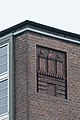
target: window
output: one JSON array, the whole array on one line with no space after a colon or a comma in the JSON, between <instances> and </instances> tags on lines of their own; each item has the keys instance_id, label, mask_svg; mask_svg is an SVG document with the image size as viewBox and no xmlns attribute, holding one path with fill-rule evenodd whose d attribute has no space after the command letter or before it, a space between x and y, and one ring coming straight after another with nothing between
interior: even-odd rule
<instances>
[{"instance_id":1,"label":"window","mask_svg":"<svg viewBox=\"0 0 80 120\"><path fill-rule=\"evenodd\" d=\"M62 97L67 99L67 73L66 73L67 71L66 66L67 68L66 63L66 53L61 51L55 50L52 49L39 46L37 46L37 91L40 92L46 93L53 96L57 96Z\"/></svg>"},{"instance_id":2,"label":"window","mask_svg":"<svg viewBox=\"0 0 80 120\"><path fill-rule=\"evenodd\" d=\"M9 82L8 77L8 64L9 66L8 59L9 55L8 54L8 47L9 47L7 43L6 45L0 46L0 117L3 118L4 118L5 115L7 119L8 117L8 111L9 113L8 109L9 105L8 102L9 104L8 97L8 92L9 94L8 87L8 80Z\"/></svg>"},{"instance_id":3,"label":"window","mask_svg":"<svg viewBox=\"0 0 80 120\"><path fill-rule=\"evenodd\" d=\"M14 91L13 93L14 87L14 78L13 74L14 76L13 63L13 42L12 35L2 38L0 38L0 120L10 120L8 119L14 120L14 114L13 116L14 112L14 104L13 100L14 102L14 96L13 98L14 94Z\"/></svg>"}]
</instances>

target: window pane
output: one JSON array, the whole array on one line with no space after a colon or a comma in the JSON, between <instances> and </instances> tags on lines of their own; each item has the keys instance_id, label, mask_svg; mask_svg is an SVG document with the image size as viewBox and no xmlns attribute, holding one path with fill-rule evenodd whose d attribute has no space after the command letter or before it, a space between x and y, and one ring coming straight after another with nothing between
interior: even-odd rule
<instances>
[{"instance_id":1,"label":"window pane","mask_svg":"<svg viewBox=\"0 0 80 120\"><path fill-rule=\"evenodd\" d=\"M6 72L7 70L7 64L0 66L0 74Z\"/></svg>"},{"instance_id":2,"label":"window pane","mask_svg":"<svg viewBox=\"0 0 80 120\"><path fill-rule=\"evenodd\" d=\"M1 119L4 120L8 120L8 118L3 118L5 119Z\"/></svg>"},{"instance_id":3,"label":"window pane","mask_svg":"<svg viewBox=\"0 0 80 120\"><path fill-rule=\"evenodd\" d=\"M6 88L7 86L8 79L7 81L7 79L0 82L0 89Z\"/></svg>"},{"instance_id":4,"label":"window pane","mask_svg":"<svg viewBox=\"0 0 80 120\"><path fill-rule=\"evenodd\" d=\"M0 115L6 113L8 110L8 106L7 105L5 106L0 108Z\"/></svg>"},{"instance_id":5,"label":"window pane","mask_svg":"<svg viewBox=\"0 0 80 120\"><path fill-rule=\"evenodd\" d=\"M7 111L8 113L8 80L7 79L3 80L2 78L6 76L1 76L3 75L4 75L5 72L7 72L7 47L9 46L6 45L2 47L0 47L0 73L1 75L0 74L2 80L0 82L0 115L5 114ZM3 117L4 120L7 120L7 117ZM7 74L6 73L6 75L7 75Z\"/></svg>"},{"instance_id":6,"label":"window pane","mask_svg":"<svg viewBox=\"0 0 80 120\"><path fill-rule=\"evenodd\" d=\"M0 57L0 66L6 63L7 63L7 55L3 55L5 56Z\"/></svg>"},{"instance_id":7,"label":"window pane","mask_svg":"<svg viewBox=\"0 0 80 120\"><path fill-rule=\"evenodd\" d=\"M7 54L7 45L5 46L0 48L0 57L6 54Z\"/></svg>"},{"instance_id":8,"label":"window pane","mask_svg":"<svg viewBox=\"0 0 80 120\"><path fill-rule=\"evenodd\" d=\"M8 99L7 101L8 98L6 97L1 99L0 100L0 109L1 107L2 106L8 103Z\"/></svg>"},{"instance_id":9,"label":"window pane","mask_svg":"<svg viewBox=\"0 0 80 120\"><path fill-rule=\"evenodd\" d=\"M6 96L7 94L7 87L6 89L0 90L0 98Z\"/></svg>"}]
</instances>

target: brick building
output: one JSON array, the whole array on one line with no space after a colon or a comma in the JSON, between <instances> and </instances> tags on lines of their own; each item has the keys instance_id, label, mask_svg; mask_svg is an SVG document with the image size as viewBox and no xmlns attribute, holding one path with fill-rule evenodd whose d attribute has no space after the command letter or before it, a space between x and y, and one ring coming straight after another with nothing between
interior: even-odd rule
<instances>
[{"instance_id":1,"label":"brick building","mask_svg":"<svg viewBox=\"0 0 80 120\"><path fill-rule=\"evenodd\" d=\"M80 65L80 35L61 30L44 25L29 21L25 21L21 23L0 32L0 120L80 120Z\"/></svg>"}]
</instances>

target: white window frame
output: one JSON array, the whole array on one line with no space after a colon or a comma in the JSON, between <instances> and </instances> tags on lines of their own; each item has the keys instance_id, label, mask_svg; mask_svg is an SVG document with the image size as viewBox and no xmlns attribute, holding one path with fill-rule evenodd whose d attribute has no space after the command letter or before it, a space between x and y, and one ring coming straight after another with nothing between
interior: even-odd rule
<instances>
[{"instance_id":1,"label":"white window frame","mask_svg":"<svg viewBox=\"0 0 80 120\"><path fill-rule=\"evenodd\" d=\"M13 38L13 34L11 33L7 35L0 38L0 46L8 45L7 54L8 52L8 68L7 72L3 73L5 74L0 74L0 79L3 79L3 77L6 78L8 78L8 116L6 113L5 116L1 116L0 119L1 120L10 120L8 119L13 120L15 120L15 102L14 97L15 99L14 92L15 92L14 87L14 82L15 84L14 79L14 49Z\"/></svg>"},{"instance_id":2,"label":"white window frame","mask_svg":"<svg viewBox=\"0 0 80 120\"><path fill-rule=\"evenodd\" d=\"M9 43L4 43L6 44L0 45L0 48L3 47L7 46L7 63L8 61L7 67L7 71L1 74L0 75L0 81L2 81L6 79L8 80L8 87L7 85L8 89L8 104L7 102L8 107L8 111L5 113L1 115L0 116L0 120L6 120L4 119L9 120Z\"/></svg>"}]
</instances>

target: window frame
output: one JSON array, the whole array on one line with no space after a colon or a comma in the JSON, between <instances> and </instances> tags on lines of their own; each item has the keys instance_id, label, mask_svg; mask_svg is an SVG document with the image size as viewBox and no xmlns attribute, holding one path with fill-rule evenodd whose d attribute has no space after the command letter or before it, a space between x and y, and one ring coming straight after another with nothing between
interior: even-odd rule
<instances>
[{"instance_id":1,"label":"window frame","mask_svg":"<svg viewBox=\"0 0 80 120\"><path fill-rule=\"evenodd\" d=\"M7 45L7 64L8 62L7 67L7 72L5 72L1 74L0 75L0 80L2 81L4 79L8 79L8 109L7 113L5 113L1 115L0 114L0 119L3 120L4 119L9 120L10 119L14 120L14 108L15 110L14 101L14 54L13 47L14 49L13 42L13 35L11 34L8 35L1 38L0 39L0 47L3 47Z\"/></svg>"}]
</instances>

